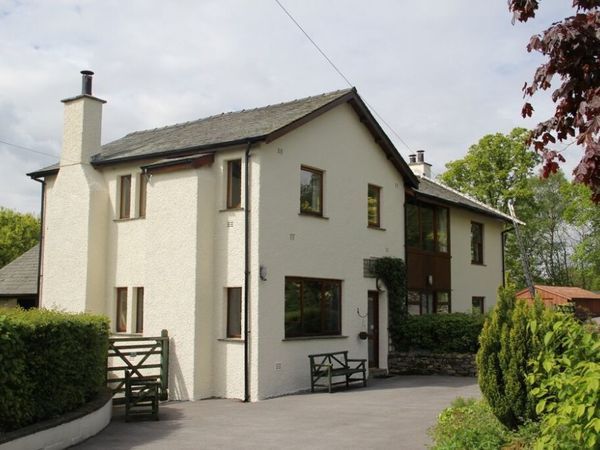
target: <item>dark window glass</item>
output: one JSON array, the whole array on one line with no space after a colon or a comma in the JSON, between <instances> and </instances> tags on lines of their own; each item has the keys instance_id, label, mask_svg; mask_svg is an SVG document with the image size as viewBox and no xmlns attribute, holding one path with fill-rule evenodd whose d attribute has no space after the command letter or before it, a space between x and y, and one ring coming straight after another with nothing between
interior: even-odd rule
<instances>
[{"instance_id":1,"label":"dark window glass","mask_svg":"<svg viewBox=\"0 0 600 450\"><path fill-rule=\"evenodd\" d=\"M228 161L227 166L228 177L227 192L227 208L239 208L241 205L241 159L236 160Z\"/></svg>"},{"instance_id":2,"label":"dark window glass","mask_svg":"<svg viewBox=\"0 0 600 450\"><path fill-rule=\"evenodd\" d=\"M472 297L472 310L473 314L483 314L484 312L484 297Z\"/></svg>"},{"instance_id":3,"label":"dark window glass","mask_svg":"<svg viewBox=\"0 0 600 450\"><path fill-rule=\"evenodd\" d=\"M227 337L232 338L241 338L241 330L242 294L242 289L238 287L236 288L227 288Z\"/></svg>"},{"instance_id":4,"label":"dark window glass","mask_svg":"<svg viewBox=\"0 0 600 450\"><path fill-rule=\"evenodd\" d=\"M147 177L144 173L140 175L139 192L139 217L146 217L146 207L147 185Z\"/></svg>"},{"instance_id":5,"label":"dark window glass","mask_svg":"<svg viewBox=\"0 0 600 450\"><path fill-rule=\"evenodd\" d=\"M131 175L120 176L120 211L119 218L130 218L131 189Z\"/></svg>"},{"instance_id":6,"label":"dark window glass","mask_svg":"<svg viewBox=\"0 0 600 450\"><path fill-rule=\"evenodd\" d=\"M420 211L422 238L423 249L429 251L435 251L434 223L434 212L433 208L427 207L421 207Z\"/></svg>"},{"instance_id":7,"label":"dark window glass","mask_svg":"<svg viewBox=\"0 0 600 450\"><path fill-rule=\"evenodd\" d=\"M287 277L285 281L285 337L332 335L341 335L341 281L301 278L293 278Z\"/></svg>"},{"instance_id":8,"label":"dark window glass","mask_svg":"<svg viewBox=\"0 0 600 450\"><path fill-rule=\"evenodd\" d=\"M116 332L127 332L127 288L117 288L116 326Z\"/></svg>"},{"instance_id":9,"label":"dark window glass","mask_svg":"<svg viewBox=\"0 0 600 450\"><path fill-rule=\"evenodd\" d=\"M381 188L370 184L368 186L368 225L375 227L380 227L380 192Z\"/></svg>"},{"instance_id":10,"label":"dark window glass","mask_svg":"<svg viewBox=\"0 0 600 450\"><path fill-rule=\"evenodd\" d=\"M450 311L450 297L448 292L436 292L436 307L435 312L438 313L449 313Z\"/></svg>"},{"instance_id":11,"label":"dark window glass","mask_svg":"<svg viewBox=\"0 0 600 450\"><path fill-rule=\"evenodd\" d=\"M471 262L474 264L483 264L483 225L479 223L473 222L471 224Z\"/></svg>"},{"instance_id":12,"label":"dark window glass","mask_svg":"<svg viewBox=\"0 0 600 450\"><path fill-rule=\"evenodd\" d=\"M322 206L323 180L323 172L318 170L302 167L301 172L300 201L300 211L303 213L322 215L323 211Z\"/></svg>"},{"instance_id":13,"label":"dark window glass","mask_svg":"<svg viewBox=\"0 0 600 450\"><path fill-rule=\"evenodd\" d=\"M143 333L143 322L144 300L144 287L137 287L136 310L136 333Z\"/></svg>"},{"instance_id":14,"label":"dark window glass","mask_svg":"<svg viewBox=\"0 0 600 450\"><path fill-rule=\"evenodd\" d=\"M407 310L410 315L421 315L421 308L420 293L417 291L408 291L407 306Z\"/></svg>"},{"instance_id":15,"label":"dark window glass","mask_svg":"<svg viewBox=\"0 0 600 450\"><path fill-rule=\"evenodd\" d=\"M420 247L420 239L419 216L419 210L417 206L408 202L406 205L406 216L407 238L407 245L411 247Z\"/></svg>"},{"instance_id":16,"label":"dark window glass","mask_svg":"<svg viewBox=\"0 0 600 450\"><path fill-rule=\"evenodd\" d=\"M410 315L428 314L437 313L449 313L451 310L450 293L443 291L436 291L432 292L428 291L408 291L407 302L407 310Z\"/></svg>"}]
</instances>

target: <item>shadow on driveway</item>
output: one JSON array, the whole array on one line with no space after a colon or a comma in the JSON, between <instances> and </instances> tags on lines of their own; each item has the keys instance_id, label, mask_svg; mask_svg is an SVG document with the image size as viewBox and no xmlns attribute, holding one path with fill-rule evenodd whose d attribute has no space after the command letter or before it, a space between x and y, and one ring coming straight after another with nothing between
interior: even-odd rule
<instances>
[{"instance_id":1,"label":"shadow on driveway","mask_svg":"<svg viewBox=\"0 0 600 450\"><path fill-rule=\"evenodd\" d=\"M217 399L192 402L169 402L161 404L160 421L124 422L122 408L115 408L115 415L109 426L99 434L76 447L80 449L304 449L413 449L426 448L431 442L426 432L435 422L439 413L456 397L480 397L480 392L475 378L435 376L397 376L384 379L369 380L369 387L337 391L332 394L321 392L286 396L247 404L234 400Z\"/></svg>"}]
</instances>

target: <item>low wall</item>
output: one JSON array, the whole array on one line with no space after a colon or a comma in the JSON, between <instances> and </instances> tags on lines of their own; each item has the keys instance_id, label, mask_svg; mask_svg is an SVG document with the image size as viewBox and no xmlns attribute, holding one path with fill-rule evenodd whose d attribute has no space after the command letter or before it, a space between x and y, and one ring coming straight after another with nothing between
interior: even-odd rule
<instances>
[{"instance_id":1,"label":"low wall","mask_svg":"<svg viewBox=\"0 0 600 450\"><path fill-rule=\"evenodd\" d=\"M83 406L77 410L66 414L60 417L33 424L5 434L0 436L0 450L47 449L57 450L67 448L85 440L95 435L105 428L110 423L112 412L112 393L106 392L95 400Z\"/></svg>"},{"instance_id":2,"label":"low wall","mask_svg":"<svg viewBox=\"0 0 600 450\"><path fill-rule=\"evenodd\" d=\"M475 354L451 353L436 353L415 351L413 352L394 352L389 354L388 361L388 369L391 374L415 374L428 375L435 374L459 376L476 376L477 372Z\"/></svg>"}]
</instances>

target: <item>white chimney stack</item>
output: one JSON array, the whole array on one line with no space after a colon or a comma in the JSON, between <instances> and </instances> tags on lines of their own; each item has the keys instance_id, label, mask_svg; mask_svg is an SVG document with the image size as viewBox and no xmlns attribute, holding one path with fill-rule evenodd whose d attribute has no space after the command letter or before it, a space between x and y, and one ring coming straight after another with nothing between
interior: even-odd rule
<instances>
[{"instance_id":1,"label":"white chimney stack","mask_svg":"<svg viewBox=\"0 0 600 450\"><path fill-rule=\"evenodd\" d=\"M431 179L431 164L425 162L424 156L425 150L418 150L416 155L414 154L409 154L409 166L415 175L420 176L424 176Z\"/></svg>"}]
</instances>

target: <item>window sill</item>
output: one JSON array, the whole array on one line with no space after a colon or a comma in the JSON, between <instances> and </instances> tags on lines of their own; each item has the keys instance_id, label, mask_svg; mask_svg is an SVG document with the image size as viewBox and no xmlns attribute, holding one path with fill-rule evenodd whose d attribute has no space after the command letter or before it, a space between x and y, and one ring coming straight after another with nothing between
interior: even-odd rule
<instances>
[{"instance_id":1,"label":"window sill","mask_svg":"<svg viewBox=\"0 0 600 450\"><path fill-rule=\"evenodd\" d=\"M244 211L244 209L243 207L239 207L237 208L228 208L222 209L218 211L219 213L228 212Z\"/></svg>"},{"instance_id":2,"label":"window sill","mask_svg":"<svg viewBox=\"0 0 600 450\"><path fill-rule=\"evenodd\" d=\"M471 265L472 265L484 267L487 267L487 265L482 262L473 262L472 260Z\"/></svg>"},{"instance_id":3,"label":"window sill","mask_svg":"<svg viewBox=\"0 0 600 450\"><path fill-rule=\"evenodd\" d=\"M325 339L347 339L348 337L349 336L341 335L324 335L322 336L308 336L294 337L290 337L282 339L282 341L302 341L306 340Z\"/></svg>"},{"instance_id":4,"label":"window sill","mask_svg":"<svg viewBox=\"0 0 600 450\"><path fill-rule=\"evenodd\" d=\"M379 226L371 225L366 226L370 229L381 231L386 231L386 229Z\"/></svg>"},{"instance_id":5,"label":"window sill","mask_svg":"<svg viewBox=\"0 0 600 450\"><path fill-rule=\"evenodd\" d=\"M221 338L217 339L217 341L222 342L232 342L243 343L245 339L241 338L235 338L231 337L229 338Z\"/></svg>"},{"instance_id":6,"label":"window sill","mask_svg":"<svg viewBox=\"0 0 600 450\"><path fill-rule=\"evenodd\" d=\"M309 217L326 220L329 220L329 217L324 216L319 214L314 214L306 212L300 212L298 215L300 216Z\"/></svg>"},{"instance_id":7,"label":"window sill","mask_svg":"<svg viewBox=\"0 0 600 450\"><path fill-rule=\"evenodd\" d=\"M124 218L119 218L113 219L113 222L125 222L134 221L142 219L145 219L145 216L140 216L142 217Z\"/></svg>"}]
</instances>

